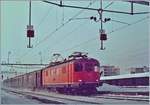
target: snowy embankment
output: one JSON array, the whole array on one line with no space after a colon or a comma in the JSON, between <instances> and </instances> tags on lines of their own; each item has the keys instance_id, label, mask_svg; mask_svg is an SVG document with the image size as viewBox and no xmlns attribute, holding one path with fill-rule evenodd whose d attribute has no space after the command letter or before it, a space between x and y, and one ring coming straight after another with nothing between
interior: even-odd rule
<instances>
[{"instance_id":1,"label":"snowy embankment","mask_svg":"<svg viewBox=\"0 0 150 105\"><path fill-rule=\"evenodd\" d=\"M149 86L143 86L131 87L119 86L111 85L104 83L103 84L103 85L99 87L97 87L97 90L101 92L149 92Z\"/></svg>"}]
</instances>

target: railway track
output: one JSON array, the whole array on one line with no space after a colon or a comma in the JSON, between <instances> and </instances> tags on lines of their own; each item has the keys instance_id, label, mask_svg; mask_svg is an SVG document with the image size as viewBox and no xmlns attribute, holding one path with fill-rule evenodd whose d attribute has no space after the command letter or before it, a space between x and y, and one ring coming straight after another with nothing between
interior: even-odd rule
<instances>
[{"instance_id":1,"label":"railway track","mask_svg":"<svg viewBox=\"0 0 150 105\"><path fill-rule=\"evenodd\" d=\"M6 91L10 91L15 93L24 95L30 98L38 100L41 100L48 103L50 99L51 102L63 104L99 104L106 103L111 104L111 101L116 104L117 103L124 103L129 100L132 102L141 102L148 103L149 101L150 100L146 97L141 98L137 97L130 97L124 96L124 97L112 95L102 95L86 96L76 96L60 94L50 92L49 94L49 92L45 92L41 91L41 92L25 90L12 89L2 88Z\"/></svg>"},{"instance_id":2,"label":"railway track","mask_svg":"<svg viewBox=\"0 0 150 105\"><path fill-rule=\"evenodd\" d=\"M113 94L109 95L98 95L93 97L97 98L101 98L110 99L123 100L127 100L140 101L145 101L149 102L150 101L148 96L144 97L146 96L139 96L141 97L135 96L121 95L116 95Z\"/></svg>"},{"instance_id":3,"label":"railway track","mask_svg":"<svg viewBox=\"0 0 150 105\"><path fill-rule=\"evenodd\" d=\"M17 94L21 94L27 96L27 97L39 100L46 100L44 101L52 100L50 101L54 100L55 102L56 104L56 102L62 104L70 104L74 103L79 104L102 104L99 102L94 101L96 100L91 101L93 100L87 100L81 96L77 97L79 96L75 96L71 97L70 95L65 95L52 93L46 94L42 92L39 92L25 91L13 89L9 89L3 88L3 90L13 92Z\"/></svg>"}]
</instances>

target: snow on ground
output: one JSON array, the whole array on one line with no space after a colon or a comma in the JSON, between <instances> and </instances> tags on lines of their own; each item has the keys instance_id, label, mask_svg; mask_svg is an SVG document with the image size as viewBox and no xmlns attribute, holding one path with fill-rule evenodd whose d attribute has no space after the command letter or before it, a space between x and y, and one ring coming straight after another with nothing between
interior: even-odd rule
<instances>
[{"instance_id":1,"label":"snow on ground","mask_svg":"<svg viewBox=\"0 0 150 105\"><path fill-rule=\"evenodd\" d=\"M29 99L22 95L16 94L11 92L7 92L3 90L1 90L1 95L0 93L1 99L1 104L38 104L42 103L38 101L33 99Z\"/></svg>"},{"instance_id":2,"label":"snow on ground","mask_svg":"<svg viewBox=\"0 0 150 105\"><path fill-rule=\"evenodd\" d=\"M144 86L146 87L141 86L143 87L137 86L139 87L125 87L121 86L109 85L110 84L103 83L103 85L99 87L97 87L98 92L99 91L103 91L116 92L149 92L149 86Z\"/></svg>"}]
</instances>

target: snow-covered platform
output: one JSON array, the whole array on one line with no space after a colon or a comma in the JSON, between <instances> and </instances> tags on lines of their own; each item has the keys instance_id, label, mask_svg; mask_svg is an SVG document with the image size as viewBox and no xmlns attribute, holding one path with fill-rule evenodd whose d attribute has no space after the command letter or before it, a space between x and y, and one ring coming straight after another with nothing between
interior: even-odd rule
<instances>
[{"instance_id":1,"label":"snow-covered platform","mask_svg":"<svg viewBox=\"0 0 150 105\"><path fill-rule=\"evenodd\" d=\"M8 91L15 92L15 93L29 96L39 98L41 99L52 100L56 101L60 103L71 104L100 104L108 105L113 104L140 104L138 103L142 104L145 103L143 104L147 105L149 101L149 97L147 96L137 96L133 97L129 96L112 96L110 94L106 95L101 95L85 96L77 96L61 94L56 93L52 92L44 91L46 90L37 91L33 91L25 89L17 89L7 88L3 88L3 90Z\"/></svg>"}]
</instances>

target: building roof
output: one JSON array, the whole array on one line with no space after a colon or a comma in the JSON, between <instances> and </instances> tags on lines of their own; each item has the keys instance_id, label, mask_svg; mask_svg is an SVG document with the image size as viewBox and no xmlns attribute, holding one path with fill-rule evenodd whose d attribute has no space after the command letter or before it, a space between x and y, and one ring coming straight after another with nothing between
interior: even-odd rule
<instances>
[{"instance_id":1,"label":"building roof","mask_svg":"<svg viewBox=\"0 0 150 105\"><path fill-rule=\"evenodd\" d=\"M131 78L144 77L149 77L150 73L150 72L147 72L143 73L129 74L120 75L112 76L107 76L101 77L101 80L107 80L120 79Z\"/></svg>"}]
</instances>

